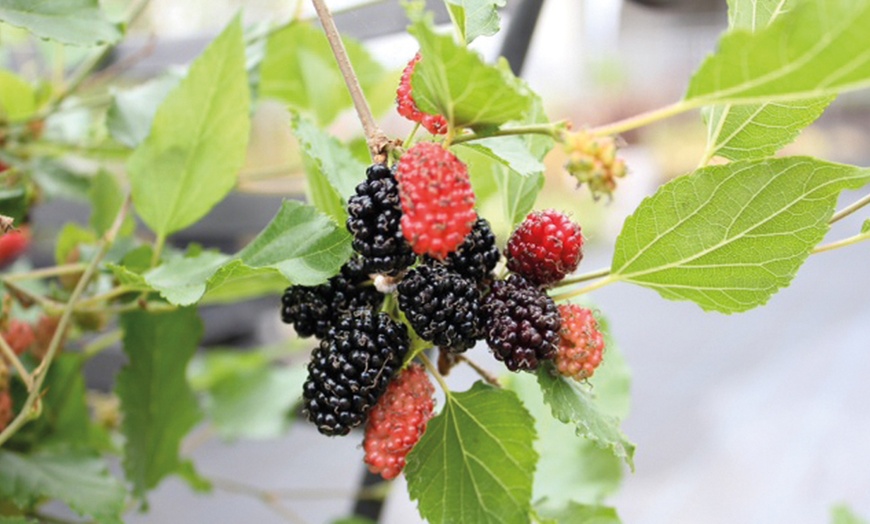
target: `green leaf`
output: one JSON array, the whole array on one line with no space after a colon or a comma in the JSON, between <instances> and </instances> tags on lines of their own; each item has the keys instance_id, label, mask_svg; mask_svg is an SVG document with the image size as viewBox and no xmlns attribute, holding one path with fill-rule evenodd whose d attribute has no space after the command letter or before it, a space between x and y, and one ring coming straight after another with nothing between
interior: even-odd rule
<instances>
[{"instance_id":1,"label":"green leaf","mask_svg":"<svg viewBox=\"0 0 870 524\"><path fill-rule=\"evenodd\" d=\"M541 512L542 516L551 519L558 524L622 524L615 509L610 507L595 505L589 505L572 503L558 512Z\"/></svg>"},{"instance_id":2,"label":"green leaf","mask_svg":"<svg viewBox=\"0 0 870 524\"><path fill-rule=\"evenodd\" d=\"M510 170L496 172L495 179L503 199L504 212L508 219L512 228L521 222L525 218L532 208L536 199L544 184L544 178L543 174L525 177L518 177L514 171Z\"/></svg>"},{"instance_id":3,"label":"green leaf","mask_svg":"<svg viewBox=\"0 0 870 524\"><path fill-rule=\"evenodd\" d=\"M779 16L768 26L753 33L745 30L732 31L724 35L720 41L718 52L708 58L692 78L685 99L700 105L728 103L740 104L801 101L811 98L831 96L841 92L870 86L870 33L864 29L870 25L870 3L853 0L801 1L787 12Z\"/></svg>"},{"instance_id":4,"label":"green leaf","mask_svg":"<svg viewBox=\"0 0 870 524\"><path fill-rule=\"evenodd\" d=\"M0 21L26 29L40 37L55 40L66 44L81 45L112 44L121 38L121 32L117 24L110 23L101 10L97 0L66 0L62 1L0 0Z\"/></svg>"},{"instance_id":5,"label":"green leaf","mask_svg":"<svg viewBox=\"0 0 870 524\"><path fill-rule=\"evenodd\" d=\"M60 198L80 201L88 203L91 178L75 172L65 165L53 159L46 157L35 158L31 166L31 175L42 191L42 195L49 199Z\"/></svg>"},{"instance_id":6,"label":"green leaf","mask_svg":"<svg viewBox=\"0 0 870 524\"><path fill-rule=\"evenodd\" d=\"M275 268L294 284L309 285L317 285L336 274L352 253L350 234L342 227L338 227L327 217L312 207L295 201L284 201L280 210L267 227L247 246L238 254L238 258L247 265L253 268Z\"/></svg>"},{"instance_id":7,"label":"green leaf","mask_svg":"<svg viewBox=\"0 0 870 524\"><path fill-rule=\"evenodd\" d=\"M319 163L309 155L303 152L303 164L307 182L306 191L307 199L320 211L331 218L337 224L345 224L348 217L345 198L341 196L327 178L321 169Z\"/></svg>"},{"instance_id":8,"label":"green leaf","mask_svg":"<svg viewBox=\"0 0 870 524\"><path fill-rule=\"evenodd\" d=\"M588 439L576 437L574 428L553 418L543 401L541 389L533 375L522 373L511 376L507 386L517 393L525 406L535 417L535 427L538 438L534 446L540 456L535 473L533 499L539 512L543 509L560 509L572 501L588 503L598 503L618 489L623 475L623 466L620 460L607 450L601 449Z\"/></svg>"},{"instance_id":9,"label":"green leaf","mask_svg":"<svg viewBox=\"0 0 870 524\"><path fill-rule=\"evenodd\" d=\"M468 391L449 395L441 413L430 421L426 432L408 456L405 473L411 498L417 500L420 513L430 523L464 522L485 523L528 523L533 477L537 454L532 447L535 436L532 418L513 392L496 389L478 382Z\"/></svg>"},{"instance_id":10,"label":"green leaf","mask_svg":"<svg viewBox=\"0 0 870 524\"><path fill-rule=\"evenodd\" d=\"M209 419L223 438L228 439L246 438L259 439L279 437L286 430L291 421L290 410L300 399L303 383L307 374L305 368L300 366L290 368L278 365L263 351L241 353L233 351L211 351L202 358L194 361L189 370L190 381L194 388L206 393L204 408Z\"/></svg>"},{"instance_id":11,"label":"green leaf","mask_svg":"<svg viewBox=\"0 0 870 524\"><path fill-rule=\"evenodd\" d=\"M201 301L202 304L215 304L232 303L268 295L280 295L290 282L275 268L253 268L249 267L239 260L234 260L222 266L208 279L206 292Z\"/></svg>"},{"instance_id":12,"label":"green leaf","mask_svg":"<svg viewBox=\"0 0 870 524\"><path fill-rule=\"evenodd\" d=\"M93 231L84 228L73 222L67 222L57 235L55 249L55 261L57 265L63 265L71 262L71 257L74 257L74 251L80 248L80 246L96 242L96 236ZM78 252L80 257L81 251Z\"/></svg>"},{"instance_id":13,"label":"green leaf","mask_svg":"<svg viewBox=\"0 0 870 524\"><path fill-rule=\"evenodd\" d=\"M20 516L0 516L0 524L39 524L38 521Z\"/></svg>"},{"instance_id":14,"label":"green leaf","mask_svg":"<svg viewBox=\"0 0 870 524\"><path fill-rule=\"evenodd\" d=\"M197 222L234 187L237 173L244 163L250 126L249 108L250 104L241 26L237 17L191 66L185 79L170 92L157 111L149 135L134 152L128 163L133 201L144 222L160 236L165 236Z\"/></svg>"},{"instance_id":15,"label":"green leaf","mask_svg":"<svg viewBox=\"0 0 870 524\"><path fill-rule=\"evenodd\" d=\"M161 294L166 300L175 305L187 306L195 303L205 294L209 280L230 257L221 253L210 251L206 251L190 257L179 257L171 259L143 274L146 283Z\"/></svg>"},{"instance_id":16,"label":"green leaf","mask_svg":"<svg viewBox=\"0 0 870 524\"><path fill-rule=\"evenodd\" d=\"M460 147L467 147L475 150L495 160L520 175L526 177L542 174L546 168L539 158L530 151L530 145L519 136L507 136L487 138L464 144Z\"/></svg>"},{"instance_id":17,"label":"green leaf","mask_svg":"<svg viewBox=\"0 0 870 524\"><path fill-rule=\"evenodd\" d=\"M834 99L834 95L791 102L767 103L738 106L729 104L708 108L703 112L709 129L705 159L719 156L733 160L770 156L783 146L793 141L802 129L814 122ZM758 2L754 0L729 0L730 29L754 32L763 29L782 14L794 8L797 0L785 0L777 2Z\"/></svg>"},{"instance_id":18,"label":"green leaf","mask_svg":"<svg viewBox=\"0 0 870 524\"><path fill-rule=\"evenodd\" d=\"M836 505L831 510L831 524L867 524L868 521L860 517L856 514L848 507L844 505Z\"/></svg>"},{"instance_id":19,"label":"green leaf","mask_svg":"<svg viewBox=\"0 0 870 524\"><path fill-rule=\"evenodd\" d=\"M870 232L870 218L863 223L861 230L861 233L865 233Z\"/></svg>"},{"instance_id":20,"label":"green leaf","mask_svg":"<svg viewBox=\"0 0 870 524\"><path fill-rule=\"evenodd\" d=\"M33 89L27 81L9 71L0 70L0 121L17 122L25 120L32 116L36 110L36 97ZM2 10L3 0L0 0L0 17L2 17Z\"/></svg>"},{"instance_id":21,"label":"green leaf","mask_svg":"<svg viewBox=\"0 0 870 524\"><path fill-rule=\"evenodd\" d=\"M130 362L118 373L116 388L124 415L122 429L126 437L124 467L128 479L133 485L134 494L141 495L158 484L163 477L174 472L180 467L179 446L182 439L201 417L196 399L186 381L185 370L196 349L203 332L202 324L194 308L184 308L170 312L157 314L141 311L126 313L121 316L121 325L124 332L124 350Z\"/></svg>"},{"instance_id":22,"label":"green leaf","mask_svg":"<svg viewBox=\"0 0 870 524\"><path fill-rule=\"evenodd\" d=\"M91 207L90 225L98 235L102 236L110 229L122 206L125 198L125 194L115 176L104 170L100 170L94 178L89 191ZM120 232L121 235L131 234L136 225L133 219L126 221Z\"/></svg>"},{"instance_id":23,"label":"green leaf","mask_svg":"<svg viewBox=\"0 0 870 524\"><path fill-rule=\"evenodd\" d=\"M601 448L609 450L617 457L621 458L633 469L633 456L635 447L623 434L619 427L619 419L603 411L597 404L588 387L574 380L559 376L549 364L541 367L537 372L538 382L542 390L545 403L549 405L555 418L566 424L573 425L577 435L591 439Z\"/></svg>"},{"instance_id":24,"label":"green leaf","mask_svg":"<svg viewBox=\"0 0 870 524\"><path fill-rule=\"evenodd\" d=\"M344 202L355 193L356 186L365 179L366 165L356 159L350 149L303 117L295 116L292 121L293 131L304 151L311 159L315 161L320 171L326 178Z\"/></svg>"},{"instance_id":25,"label":"green leaf","mask_svg":"<svg viewBox=\"0 0 870 524\"><path fill-rule=\"evenodd\" d=\"M127 90L113 92L112 103L106 115L106 125L113 138L119 142L132 148L136 147L144 141L151 130L154 118L161 104L166 98L179 84L181 77L174 74L166 74Z\"/></svg>"},{"instance_id":26,"label":"green leaf","mask_svg":"<svg viewBox=\"0 0 870 524\"><path fill-rule=\"evenodd\" d=\"M37 422L44 426L46 433L41 440L43 444L54 441L60 444L85 444L90 440L91 430L90 416L85 397L86 390L82 373L82 360L79 355L60 355L52 364L45 383L45 394L43 400L43 415Z\"/></svg>"},{"instance_id":27,"label":"green leaf","mask_svg":"<svg viewBox=\"0 0 870 524\"><path fill-rule=\"evenodd\" d=\"M533 96L525 85L510 73L509 68L486 65L477 53L455 43L450 36L436 34L427 20L419 19L409 28L409 32L418 40L423 58L417 65L411 80L415 101L422 111L443 115L455 126L478 128L492 128L513 120L522 120L532 107Z\"/></svg>"},{"instance_id":28,"label":"green leaf","mask_svg":"<svg viewBox=\"0 0 870 524\"><path fill-rule=\"evenodd\" d=\"M807 156L737 162L704 168L662 186L655 195L646 199L626 221L616 243L610 278L650 287L670 300L692 300L704 309L729 313L745 311L766 303L776 291L788 285L814 246L823 239L840 192L845 189L856 189L870 181L870 171L850 166L828 163Z\"/></svg>"},{"instance_id":29,"label":"green leaf","mask_svg":"<svg viewBox=\"0 0 870 524\"><path fill-rule=\"evenodd\" d=\"M266 53L260 68L260 93L262 97L281 100L297 110L312 115L320 126L328 125L345 109L351 107L351 101L346 85L324 34L321 30L306 22L294 22L269 36ZM350 38L343 38L344 45L365 95L380 91L384 70L371 56L362 44Z\"/></svg>"},{"instance_id":30,"label":"green leaf","mask_svg":"<svg viewBox=\"0 0 870 524\"><path fill-rule=\"evenodd\" d=\"M89 515L102 522L121 522L120 516L124 508L126 491L121 483L107 472L106 465L103 460L85 453L72 451L46 451L26 455L0 449L0 500L9 501L21 508L29 508L46 498L60 500L80 515Z\"/></svg>"},{"instance_id":31,"label":"green leaf","mask_svg":"<svg viewBox=\"0 0 870 524\"><path fill-rule=\"evenodd\" d=\"M505 6L507 0L445 0L446 7L449 11L463 42L469 43L479 36L490 36L496 34L500 28L500 21L498 8Z\"/></svg>"}]
</instances>

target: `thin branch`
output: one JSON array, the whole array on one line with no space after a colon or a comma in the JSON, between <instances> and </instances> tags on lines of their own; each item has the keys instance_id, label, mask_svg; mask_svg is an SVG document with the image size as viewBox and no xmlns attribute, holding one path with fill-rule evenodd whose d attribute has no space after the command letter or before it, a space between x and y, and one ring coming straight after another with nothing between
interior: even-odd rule
<instances>
[{"instance_id":1,"label":"thin branch","mask_svg":"<svg viewBox=\"0 0 870 524\"><path fill-rule=\"evenodd\" d=\"M574 298L606 286L619 280L611 275L599 281L579 289L565 292L552 296L553 300L557 302L564 301Z\"/></svg>"},{"instance_id":2,"label":"thin branch","mask_svg":"<svg viewBox=\"0 0 870 524\"><path fill-rule=\"evenodd\" d=\"M829 221L830 224L836 223L838 221L843 219L859 210L864 207L870 204L870 195L866 195L854 203L848 206L834 214Z\"/></svg>"},{"instance_id":3,"label":"thin branch","mask_svg":"<svg viewBox=\"0 0 870 524\"><path fill-rule=\"evenodd\" d=\"M11 364L27 387L29 391L32 386L32 378L30 374L23 365L14 351L2 335L0 333L0 352L2 352L2 356L6 358Z\"/></svg>"},{"instance_id":4,"label":"thin branch","mask_svg":"<svg viewBox=\"0 0 870 524\"><path fill-rule=\"evenodd\" d=\"M841 240L818 246L812 250L811 254L816 254L829 251L856 244L863 241L870 240L870 232L867 232L852 236Z\"/></svg>"},{"instance_id":5,"label":"thin branch","mask_svg":"<svg viewBox=\"0 0 870 524\"><path fill-rule=\"evenodd\" d=\"M689 102L682 100L675 103L612 123L590 129L589 132L595 135L606 136L618 134L654 123L698 107L696 103Z\"/></svg>"},{"instance_id":6,"label":"thin branch","mask_svg":"<svg viewBox=\"0 0 870 524\"><path fill-rule=\"evenodd\" d=\"M547 124L537 124L504 128L498 129L490 133L479 135L475 133L471 133L457 136L452 139L452 144L455 144L494 137L524 135L533 134L544 135L559 140L566 126L566 122L561 121Z\"/></svg>"},{"instance_id":7,"label":"thin branch","mask_svg":"<svg viewBox=\"0 0 870 524\"><path fill-rule=\"evenodd\" d=\"M32 374L33 382L23 406L18 414L0 434L0 447L39 411L33 408L41 393L42 386L52 362L60 347L64 334L73 314L74 307L95 273L101 261L114 241L130 208L130 199L128 194L111 227L100 241L98 251L89 263L66 304L43 360Z\"/></svg>"},{"instance_id":8,"label":"thin branch","mask_svg":"<svg viewBox=\"0 0 870 524\"><path fill-rule=\"evenodd\" d=\"M8 282L39 279L83 272L88 265L84 263L75 263L38 269L25 272L11 274L2 278L3 282Z\"/></svg>"},{"instance_id":9,"label":"thin branch","mask_svg":"<svg viewBox=\"0 0 870 524\"><path fill-rule=\"evenodd\" d=\"M475 362L464 355L456 355L456 360L466 363L470 367L488 383L498 388L502 387L497 377L481 367Z\"/></svg>"},{"instance_id":10,"label":"thin branch","mask_svg":"<svg viewBox=\"0 0 870 524\"><path fill-rule=\"evenodd\" d=\"M28 303L33 303L37 304L50 315L54 315L61 311L64 306L60 303L18 285L10 281L3 281L4 285L10 293L17 300L24 305Z\"/></svg>"},{"instance_id":11,"label":"thin branch","mask_svg":"<svg viewBox=\"0 0 870 524\"><path fill-rule=\"evenodd\" d=\"M445 394L445 396L450 397L451 392L444 379L442 375L438 371L437 367L434 365L425 353L421 352L417 357L418 357L427 369L435 378L441 388Z\"/></svg>"},{"instance_id":12,"label":"thin branch","mask_svg":"<svg viewBox=\"0 0 870 524\"><path fill-rule=\"evenodd\" d=\"M360 121L362 124L372 158L376 162L383 159L383 150L390 141L376 123L365 97L331 13L326 5L325 0L311 0L314 6L325 32L326 36L337 62L339 68L343 76Z\"/></svg>"},{"instance_id":13,"label":"thin branch","mask_svg":"<svg viewBox=\"0 0 870 524\"><path fill-rule=\"evenodd\" d=\"M607 277L610 273L610 267L605 267L579 275L577 277L565 279L561 281L557 284L557 287L564 287L600 278Z\"/></svg>"}]
</instances>

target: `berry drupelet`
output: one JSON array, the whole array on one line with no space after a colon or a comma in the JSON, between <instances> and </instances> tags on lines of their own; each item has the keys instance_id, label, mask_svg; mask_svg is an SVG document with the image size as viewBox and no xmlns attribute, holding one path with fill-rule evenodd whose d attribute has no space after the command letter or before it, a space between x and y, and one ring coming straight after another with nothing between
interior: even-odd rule
<instances>
[{"instance_id":1,"label":"berry drupelet","mask_svg":"<svg viewBox=\"0 0 870 524\"><path fill-rule=\"evenodd\" d=\"M563 213L553 210L532 212L513 233L508 242L507 249L508 269L521 275L535 284L546 286L556 283L577 268L582 258L583 239L580 226L575 223Z\"/></svg>"}]
</instances>

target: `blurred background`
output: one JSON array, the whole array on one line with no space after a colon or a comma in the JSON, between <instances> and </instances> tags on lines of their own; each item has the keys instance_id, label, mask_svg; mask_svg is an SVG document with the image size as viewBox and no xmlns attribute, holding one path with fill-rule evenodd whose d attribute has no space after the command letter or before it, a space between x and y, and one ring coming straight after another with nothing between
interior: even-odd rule
<instances>
[{"instance_id":1,"label":"blurred background","mask_svg":"<svg viewBox=\"0 0 870 524\"><path fill-rule=\"evenodd\" d=\"M810 257L791 286L777 294L766 307L735 316L705 313L691 303L666 302L652 291L618 283L595 292L593 299L605 315L633 374L632 408L623 430L637 445L635 473L625 472L622 488L609 499L626 523L827 523L832 505L845 502L859 514L870 515L870 346L870 242ZM728 25L725 0L507 0L499 36L477 39L473 46L492 61L505 49L515 54L514 67L543 99L550 119L570 119L577 128L606 123L680 100L691 75ZM188 438L187 448L203 476L221 479L214 494L196 494L181 479L168 479L150 498L150 512L130 518L131 523L327 522L351 513L364 468L358 439L326 439L302 422L275 438L224 442L203 428ZM707 134L699 113L693 112L625 135L622 153L630 171L612 201L596 201L563 172L559 150L547 157L547 182L535 206L569 210L582 225L589 244L580 272L607 266L623 219L662 183L697 167ZM308 2L288 0L153 0L105 67L122 64L121 81L133 86L193 60L238 11L248 26L262 27L314 13ZM233 253L270 220L283 198L298 198L305 193L302 166L283 104L261 100L256 110L248 163L240 178L239 190L200 224L172 238L179 246L194 241ZM843 96L784 153L803 154L866 166L870 163L870 95L862 93ZM398 1L331 1L341 33L359 38L395 78L416 49L416 42L403 31L407 21ZM292 329L280 323L277 296L230 308L208 307L206 345L239 348L288 343L310 347L311 341L293 341ZM50 259L54 233L49 227L72 218L87 223L87 205L59 198L35 212L45 259ZM420 520L400 478L383 508L382 523L412 523ZM118 351L105 353L90 368L91 383L107 389L122 357ZM387 106L378 119L389 136L406 136L410 124ZM345 140L362 132L354 114L347 112L330 129ZM839 239L857 232L867 213L836 223L829 239ZM476 378L457 372L448 378L460 390ZM280 511L250 485L280 495ZM104 1L108 11L122 12L127 2ZM27 66L26 50L4 57ZM485 349L475 348L479 363L490 361ZM447 21L440 2L430 2L442 21ZM841 206L857 197L846 193Z\"/></svg>"}]
</instances>

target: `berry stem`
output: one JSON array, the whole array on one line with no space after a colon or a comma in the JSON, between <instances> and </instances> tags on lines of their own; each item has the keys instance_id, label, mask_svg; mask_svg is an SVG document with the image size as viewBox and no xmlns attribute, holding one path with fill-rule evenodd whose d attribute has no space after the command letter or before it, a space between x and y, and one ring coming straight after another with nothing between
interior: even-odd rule
<instances>
[{"instance_id":1,"label":"berry stem","mask_svg":"<svg viewBox=\"0 0 870 524\"><path fill-rule=\"evenodd\" d=\"M32 386L32 377L24 367L20 360L11 347L2 335L0 335L0 353L10 362L17 372L19 376L26 386L29 391Z\"/></svg>"},{"instance_id":2,"label":"berry stem","mask_svg":"<svg viewBox=\"0 0 870 524\"><path fill-rule=\"evenodd\" d=\"M581 288L577 290L569 291L552 296L553 300L557 302L566 301L572 298L580 296L606 286L619 280L619 278L612 275L610 275L605 278L587 286Z\"/></svg>"},{"instance_id":3,"label":"berry stem","mask_svg":"<svg viewBox=\"0 0 870 524\"><path fill-rule=\"evenodd\" d=\"M128 194L111 227L100 240L98 250L87 266L64 307L63 312L50 342L45 356L42 361L32 373L33 382L28 390L28 395L19 413L0 434L0 446L15 434L28 421L38 416L39 410L36 404L41 395L41 390L49 368L58 350L72 316L75 305L96 272L99 265L113 243L126 217L132 202Z\"/></svg>"},{"instance_id":4,"label":"berry stem","mask_svg":"<svg viewBox=\"0 0 870 524\"><path fill-rule=\"evenodd\" d=\"M559 282L556 287L564 287L600 278L606 277L610 275L610 267L605 267L597 270L585 273L573 278L568 278Z\"/></svg>"},{"instance_id":5,"label":"berry stem","mask_svg":"<svg viewBox=\"0 0 870 524\"><path fill-rule=\"evenodd\" d=\"M86 269L87 264L83 263L73 263L28 271L5 276L1 279L4 283L45 278L82 272Z\"/></svg>"},{"instance_id":6,"label":"berry stem","mask_svg":"<svg viewBox=\"0 0 870 524\"><path fill-rule=\"evenodd\" d=\"M481 367L477 363L463 355L456 355L457 360L463 362L468 365L489 384L497 388L501 389L502 387L497 377Z\"/></svg>"},{"instance_id":7,"label":"berry stem","mask_svg":"<svg viewBox=\"0 0 870 524\"><path fill-rule=\"evenodd\" d=\"M812 250L811 254L816 254L852 245L870 239L870 232L864 232L841 240L818 246Z\"/></svg>"},{"instance_id":8,"label":"berry stem","mask_svg":"<svg viewBox=\"0 0 870 524\"><path fill-rule=\"evenodd\" d=\"M39 294L18 285L18 284L4 280L4 285L13 297L25 306L28 303L37 303L48 315L55 315L62 311L63 305Z\"/></svg>"},{"instance_id":9,"label":"berry stem","mask_svg":"<svg viewBox=\"0 0 870 524\"><path fill-rule=\"evenodd\" d=\"M523 135L532 134L544 135L555 139L560 140L568 122L560 120L559 122L502 128L486 134L481 135L473 133L457 136L452 138L452 144L455 144L494 137Z\"/></svg>"},{"instance_id":10,"label":"berry stem","mask_svg":"<svg viewBox=\"0 0 870 524\"><path fill-rule=\"evenodd\" d=\"M646 112L609 124L589 129L589 133L600 136L608 136L618 134L654 123L701 106L699 103L682 100L675 103L650 111Z\"/></svg>"},{"instance_id":11,"label":"berry stem","mask_svg":"<svg viewBox=\"0 0 870 524\"><path fill-rule=\"evenodd\" d=\"M430 373L435 378L448 400L451 396L451 392L442 375L438 372L437 368L428 357L425 353L421 353L417 356Z\"/></svg>"},{"instance_id":12,"label":"berry stem","mask_svg":"<svg viewBox=\"0 0 870 524\"><path fill-rule=\"evenodd\" d=\"M372 158L377 163L383 155L383 150L390 141L377 125L363 92L338 31L331 13L326 5L325 0L311 0L314 6L325 32L326 36L346 84L365 134Z\"/></svg>"},{"instance_id":13,"label":"berry stem","mask_svg":"<svg viewBox=\"0 0 870 524\"><path fill-rule=\"evenodd\" d=\"M84 360L88 360L122 340L123 336L123 330L117 329L100 335L82 349L81 353Z\"/></svg>"},{"instance_id":14,"label":"berry stem","mask_svg":"<svg viewBox=\"0 0 870 524\"><path fill-rule=\"evenodd\" d=\"M828 222L832 224L854 213L864 207L870 204L870 193L857 201L834 214Z\"/></svg>"}]
</instances>

